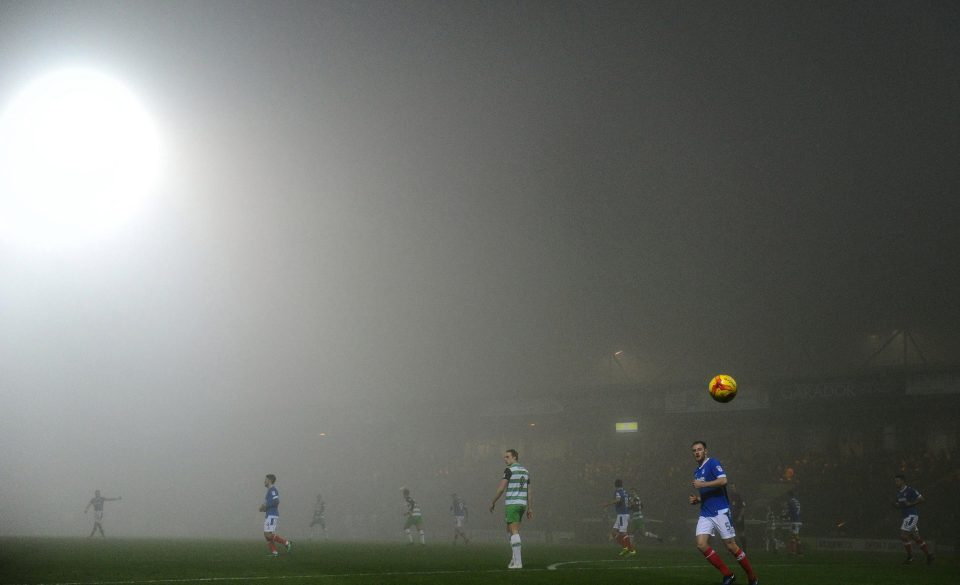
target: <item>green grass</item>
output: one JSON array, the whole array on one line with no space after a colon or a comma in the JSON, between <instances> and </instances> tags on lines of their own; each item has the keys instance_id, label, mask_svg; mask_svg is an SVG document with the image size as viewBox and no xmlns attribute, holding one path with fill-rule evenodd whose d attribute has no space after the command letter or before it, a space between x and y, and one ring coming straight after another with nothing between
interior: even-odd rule
<instances>
[{"instance_id":1,"label":"green grass","mask_svg":"<svg viewBox=\"0 0 960 585\"><path fill-rule=\"evenodd\" d=\"M280 583L286 585L319 584L425 584L485 585L498 584L635 584L720 585L719 573L707 564L693 547L681 549L647 545L631 560L618 560L615 546L525 545L522 576L505 568L510 556L508 544L457 546L447 544L417 545L296 542L293 554L270 560L265 545L255 539L245 541L117 539L113 540L35 538L0 538L0 584L117 583L237 584ZM931 567L923 564L921 555L914 566L900 566L901 555L886 553L838 553L813 551L800 561L783 555L751 553L751 559L764 585L810 585L814 583L892 585L952 585L960 580L960 565L955 558L942 555ZM731 558L724 558L738 573L738 583L746 585L746 577Z\"/></svg>"}]
</instances>

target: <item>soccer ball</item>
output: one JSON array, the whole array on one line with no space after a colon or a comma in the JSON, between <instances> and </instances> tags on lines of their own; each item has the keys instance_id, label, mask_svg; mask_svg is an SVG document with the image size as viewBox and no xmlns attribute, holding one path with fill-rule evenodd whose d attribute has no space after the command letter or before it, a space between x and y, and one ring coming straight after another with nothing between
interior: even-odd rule
<instances>
[{"instance_id":1,"label":"soccer ball","mask_svg":"<svg viewBox=\"0 0 960 585\"><path fill-rule=\"evenodd\" d=\"M709 382L708 387L710 395L715 401L723 403L729 402L735 398L737 394L737 383L734 378L728 375L723 374L713 377Z\"/></svg>"}]
</instances>

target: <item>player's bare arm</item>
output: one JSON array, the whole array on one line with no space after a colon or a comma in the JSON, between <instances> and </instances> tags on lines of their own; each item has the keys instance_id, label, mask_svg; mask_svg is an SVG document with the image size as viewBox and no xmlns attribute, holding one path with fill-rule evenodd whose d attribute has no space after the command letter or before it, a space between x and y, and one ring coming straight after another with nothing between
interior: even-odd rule
<instances>
[{"instance_id":1,"label":"player's bare arm","mask_svg":"<svg viewBox=\"0 0 960 585\"><path fill-rule=\"evenodd\" d=\"M532 492L528 483L527 490L527 499L526 516L528 520L532 519Z\"/></svg>"},{"instance_id":2,"label":"player's bare arm","mask_svg":"<svg viewBox=\"0 0 960 585\"><path fill-rule=\"evenodd\" d=\"M498 485L497 491L489 509L491 514L494 510L497 502L504 493L508 485L508 481L506 479L502 479Z\"/></svg>"}]
</instances>

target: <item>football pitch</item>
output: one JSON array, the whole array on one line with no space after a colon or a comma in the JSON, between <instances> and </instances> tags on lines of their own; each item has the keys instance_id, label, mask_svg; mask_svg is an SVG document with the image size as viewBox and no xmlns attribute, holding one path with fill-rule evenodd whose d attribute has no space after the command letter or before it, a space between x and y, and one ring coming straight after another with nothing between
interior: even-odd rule
<instances>
[{"instance_id":1,"label":"football pitch","mask_svg":"<svg viewBox=\"0 0 960 585\"><path fill-rule=\"evenodd\" d=\"M261 541L203 540L4 538L0 540L0 585L25 584L97 585L116 584L259 584L264 583L299 584L457 584L634 584L720 585L720 574L706 563L692 545L683 549L649 545L639 550L638 556L625 560L618 559L615 546L524 545L524 569L508 572L509 544L456 546L445 543L418 545L372 543L296 542L292 553L275 559L266 556L266 547ZM960 565L953 556L941 555L933 565L924 565L921 554L911 566L901 566L902 556L889 553L853 553L813 552L800 559L756 551L750 557L763 585L809 585L813 583L897 585L952 585L960 580ZM737 573L737 584L746 585L746 577L732 559L724 559Z\"/></svg>"}]
</instances>

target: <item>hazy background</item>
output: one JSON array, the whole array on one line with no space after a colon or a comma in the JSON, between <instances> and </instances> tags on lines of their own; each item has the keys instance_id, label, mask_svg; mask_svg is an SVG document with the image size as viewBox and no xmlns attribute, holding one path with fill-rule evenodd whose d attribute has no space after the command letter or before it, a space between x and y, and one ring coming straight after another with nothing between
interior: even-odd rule
<instances>
[{"instance_id":1,"label":"hazy background","mask_svg":"<svg viewBox=\"0 0 960 585\"><path fill-rule=\"evenodd\" d=\"M85 534L93 521L81 512L96 488L125 500L107 504L107 535L258 536L263 474L276 473L283 500L280 532L298 536L318 490L328 495L329 519L347 525L358 508L398 511L401 484L432 496L435 519L445 515L450 491L468 491L478 512L497 484L501 450L521 442L520 428L481 436L485 414L542 399L583 394L614 382L652 392L729 371L748 389L751 379L854 374L896 329L911 331L915 359L932 367L958 365L960 311L960 107L960 9L952 2L743 3L709 2L1 2L0 7L0 102L45 71L80 62L116 76L138 94L159 125L164 145L163 178L153 207L123 234L92 246L41 254L0 248L0 534ZM487 475L443 476L428 444L453 453L466 441L464 421L477 425L469 441L490 443L471 455ZM686 438L669 457L689 466Z\"/></svg>"}]
</instances>

